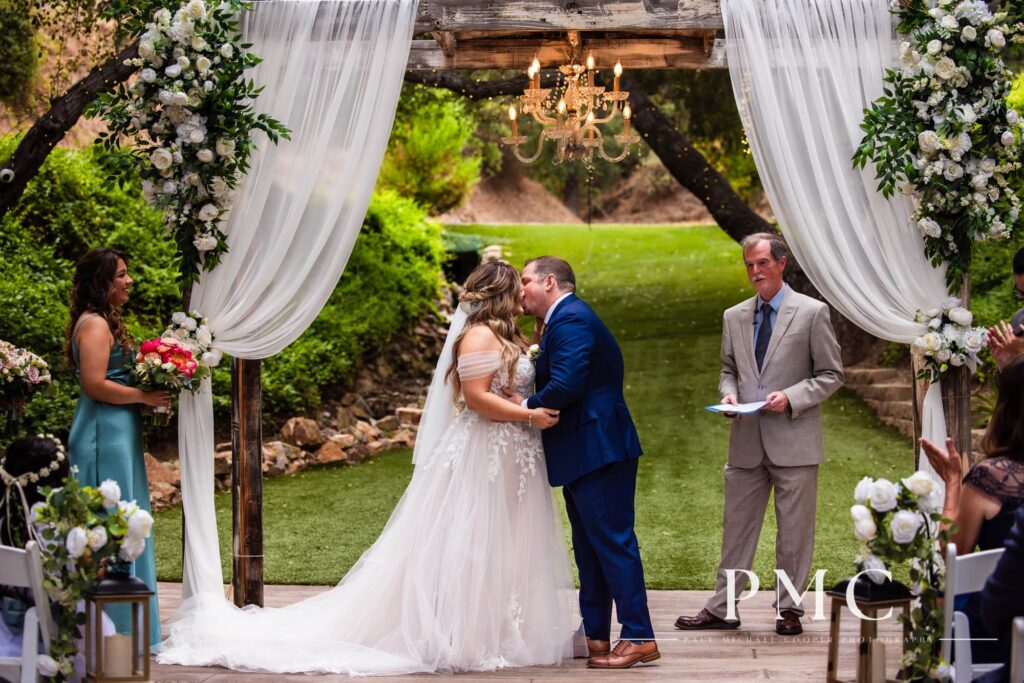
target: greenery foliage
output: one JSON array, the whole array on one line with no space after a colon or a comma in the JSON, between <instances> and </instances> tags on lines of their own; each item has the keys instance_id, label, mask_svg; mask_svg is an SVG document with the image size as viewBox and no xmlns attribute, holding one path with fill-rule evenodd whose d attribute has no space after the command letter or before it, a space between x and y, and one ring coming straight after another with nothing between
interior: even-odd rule
<instances>
[{"instance_id":1,"label":"greenery foliage","mask_svg":"<svg viewBox=\"0 0 1024 683\"><path fill-rule=\"evenodd\" d=\"M45 357L54 376L54 388L27 402L22 428L27 432L51 432L67 435L78 393L73 373L64 363L62 351L74 261L90 246L109 246L125 251L130 255L129 271L135 281L125 317L127 326L136 339L152 338L164 330L170 314L180 308L174 245L165 233L159 213L143 202L137 182L121 188L104 185L111 155L97 146L80 150L54 150L15 208L0 221L0 250L5 254L4 277L0 279L0 326L6 340ZM345 274L321 315L298 341L263 364L264 400L268 412L305 410L344 390L362 354L402 330L431 307L438 290L443 249L438 228L413 203L387 191L374 198ZM216 397L222 413L229 404L230 366L224 362L215 372ZM17 138L0 139L0 157L14 149Z\"/></svg>"},{"instance_id":2,"label":"greenery foliage","mask_svg":"<svg viewBox=\"0 0 1024 683\"><path fill-rule=\"evenodd\" d=\"M0 100L11 102L21 99L34 81L39 66L39 50L31 18L28 0L0 0Z\"/></svg>"},{"instance_id":3,"label":"greenery foliage","mask_svg":"<svg viewBox=\"0 0 1024 683\"><path fill-rule=\"evenodd\" d=\"M463 202L479 179L484 152L482 146L475 141L476 122L461 98L445 90L406 83L403 87L389 144L378 178L378 188L393 190L403 196L413 199L432 215L437 215L456 207Z\"/></svg>"}]
</instances>

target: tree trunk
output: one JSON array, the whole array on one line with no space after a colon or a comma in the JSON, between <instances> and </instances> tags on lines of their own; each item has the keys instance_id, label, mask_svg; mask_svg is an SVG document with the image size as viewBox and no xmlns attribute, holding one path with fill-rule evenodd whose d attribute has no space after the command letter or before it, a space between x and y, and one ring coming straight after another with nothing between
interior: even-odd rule
<instances>
[{"instance_id":1,"label":"tree trunk","mask_svg":"<svg viewBox=\"0 0 1024 683\"><path fill-rule=\"evenodd\" d=\"M97 96L129 78L136 70L135 66L126 65L125 61L138 57L138 40L98 66L85 77L70 87L66 93L56 100L48 111L37 120L25 135L12 156L0 165L3 169L13 171L13 178L8 182L0 182L0 220L14 206L23 193L28 183L38 172L50 152L79 119L87 105L95 100Z\"/></svg>"}]
</instances>

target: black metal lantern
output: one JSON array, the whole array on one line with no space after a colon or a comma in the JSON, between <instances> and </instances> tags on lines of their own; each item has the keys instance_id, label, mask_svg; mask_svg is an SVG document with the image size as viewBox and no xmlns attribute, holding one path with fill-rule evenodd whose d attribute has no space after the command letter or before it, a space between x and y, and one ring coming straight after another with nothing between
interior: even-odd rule
<instances>
[{"instance_id":1,"label":"black metal lantern","mask_svg":"<svg viewBox=\"0 0 1024 683\"><path fill-rule=\"evenodd\" d=\"M92 590L87 592L85 598L86 625L85 630L86 682L145 681L149 679L150 661L149 634L150 630L149 601L154 593L143 581L129 575L122 567L114 565ZM104 637L102 628L104 606L127 605L131 612L130 633Z\"/></svg>"}]
</instances>

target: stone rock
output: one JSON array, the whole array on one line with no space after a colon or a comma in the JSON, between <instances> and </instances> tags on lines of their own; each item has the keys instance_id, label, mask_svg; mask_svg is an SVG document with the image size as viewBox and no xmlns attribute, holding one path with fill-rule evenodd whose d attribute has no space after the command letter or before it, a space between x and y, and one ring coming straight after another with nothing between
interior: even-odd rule
<instances>
[{"instance_id":1,"label":"stone rock","mask_svg":"<svg viewBox=\"0 0 1024 683\"><path fill-rule=\"evenodd\" d=\"M275 476L287 473L292 462L303 462L305 454L303 450L291 444L281 441L273 441L263 444L263 472Z\"/></svg>"},{"instance_id":2,"label":"stone rock","mask_svg":"<svg viewBox=\"0 0 1024 683\"><path fill-rule=\"evenodd\" d=\"M369 455L374 455L388 448L388 439L383 440L374 440L367 443L366 448Z\"/></svg>"},{"instance_id":3,"label":"stone rock","mask_svg":"<svg viewBox=\"0 0 1024 683\"><path fill-rule=\"evenodd\" d=\"M338 430L346 430L355 424L356 419L350 410L344 407L339 407L336 414L336 421Z\"/></svg>"},{"instance_id":4,"label":"stone rock","mask_svg":"<svg viewBox=\"0 0 1024 683\"><path fill-rule=\"evenodd\" d=\"M159 461L147 451L144 455L145 464L148 480L152 489L154 483L166 483L176 487L180 485L180 474L177 468L172 463Z\"/></svg>"},{"instance_id":5,"label":"stone rock","mask_svg":"<svg viewBox=\"0 0 1024 683\"><path fill-rule=\"evenodd\" d=\"M396 410L395 415L402 424L418 425L422 417L423 410L417 407L401 407Z\"/></svg>"},{"instance_id":6,"label":"stone rock","mask_svg":"<svg viewBox=\"0 0 1024 683\"><path fill-rule=\"evenodd\" d=\"M151 484L150 489L151 507L156 510L171 507L180 501L180 493L176 487L169 483L165 482L156 482Z\"/></svg>"},{"instance_id":7,"label":"stone rock","mask_svg":"<svg viewBox=\"0 0 1024 683\"><path fill-rule=\"evenodd\" d=\"M346 407L350 406L357 401L360 397L353 393L347 393L342 397L341 402L342 406Z\"/></svg>"},{"instance_id":8,"label":"stone rock","mask_svg":"<svg viewBox=\"0 0 1024 683\"><path fill-rule=\"evenodd\" d=\"M320 447L316 452L314 456L316 462L323 464L347 460L347 454L339 444L333 440L329 440Z\"/></svg>"},{"instance_id":9,"label":"stone rock","mask_svg":"<svg viewBox=\"0 0 1024 683\"><path fill-rule=\"evenodd\" d=\"M281 437L284 442L304 448L310 447L314 448L324 443L324 438L318 425L314 420L303 417L293 417L287 421L281 430Z\"/></svg>"},{"instance_id":10,"label":"stone rock","mask_svg":"<svg viewBox=\"0 0 1024 683\"><path fill-rule=\"evenodd\" d=\"M350 464L356 464L361 462L366 459L369 455L366 445L362 443L356 443L346 451L347 455L347 462Z\"/></svg>"},{"instance_id":11,"label":"stone rock","mask_svg":"<svg viewBox=\"0 0 1024 683\"><path fill-rule=\"evenodd\" d=\"M215 445L215 451L223 451L227 450L228 451L232 450L232 444L231 440L226 442L222 442Z\"/></svg>"},{"instance_id":12,"label":"stone rock","mask_svg":"<svg viewBox=\"0 0 1024 683\"><path fill-rule=\"evenodd\" d=\"M346 433L342 434L338 434L330 438L330 441L337 445L340 449L347 449L352 447L356 443L356 439L351 433Z\"/></svg>"},{"instance_id":13,"label":"stone rock","mask_svg":"<svg viewBox=\"0 0 1024 683\"><path fill-rule=\"evenodd\" d=\"M394 415L389 415L376 421L373 426L385 433L390 433L396 431L400 426L400 422L398 417Z\"/></svg>"},{"instance_id":14,"label":"stone rock","mask_svg":"<svg viewBox=\"0 0 1024 683\"><path fill-rule=\"evenodd\" d=\"M407 429L402 429L392 435L391 440L392 442L408 448L412 448L415 446L416 434L414 431Z\"/></svg>"},{"instance_id":15,"label":"stone rock","mask_svg":"<svg viewBox=\"0 0 1024 683\"><path fill-rule=\"evenodd\" d=\"M371 414L369 409L363 401L352 405L348 409L352 416L358 419L367 420L371 419Z\"/></svg>"}]
</instances>

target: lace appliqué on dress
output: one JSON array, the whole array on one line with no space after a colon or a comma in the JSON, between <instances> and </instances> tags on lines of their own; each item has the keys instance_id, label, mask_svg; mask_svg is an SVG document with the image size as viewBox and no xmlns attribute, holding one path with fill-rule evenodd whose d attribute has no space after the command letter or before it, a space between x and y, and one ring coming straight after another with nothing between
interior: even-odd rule
<instances>
[{"instance_id":1,"label":"lace appliqu\u00e9 on dress","mask_svg":"<svg viewBox=\"0 0 1024 683\"><path fill-rule=\"evenodd\" d=\"M1024 502L1024 464L1007 457L996 457L984 459L974 464L964 478L964 482L972 485L987 494L999 500L1003 505L1005 510L1009 506L1015 508Z\"/></svg>"}]
</instances>

